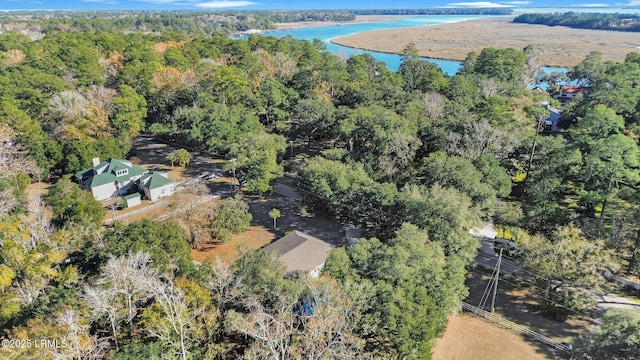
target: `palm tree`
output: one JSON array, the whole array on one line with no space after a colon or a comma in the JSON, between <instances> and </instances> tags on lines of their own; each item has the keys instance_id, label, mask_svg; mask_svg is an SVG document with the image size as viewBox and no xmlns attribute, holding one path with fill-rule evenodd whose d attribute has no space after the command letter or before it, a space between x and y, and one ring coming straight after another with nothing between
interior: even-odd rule
<instances>
[{"instance_id":1,"label":"palm tree","mask_svg":"<svg viewBox=\"0 0 640 360\"><path fill-rule=\"evenodd\" d=\"M273 219L273 228L275 229L277 228L277 224L276 221L280 216L281 218L281 213L279 209L275 208L273 208L268 212L269 217Z\"/></svg>"}]
</instances>

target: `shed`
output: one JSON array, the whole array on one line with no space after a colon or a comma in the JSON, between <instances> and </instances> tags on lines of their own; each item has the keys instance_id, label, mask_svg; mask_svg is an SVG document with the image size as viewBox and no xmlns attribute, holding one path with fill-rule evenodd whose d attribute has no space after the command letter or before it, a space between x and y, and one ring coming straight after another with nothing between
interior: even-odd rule
<instances>
[{"instance_id":1,"label":"shed","mask_svg":"<svg viewBox=\"0 0 640 360\"><path fill-rule=\"evenodd\" d=\"M138 193L134 193L129 195L124 196L124 198L126 202L127 208L130 208L141 204L141 195Z\"/></svg>"}]
</instances>

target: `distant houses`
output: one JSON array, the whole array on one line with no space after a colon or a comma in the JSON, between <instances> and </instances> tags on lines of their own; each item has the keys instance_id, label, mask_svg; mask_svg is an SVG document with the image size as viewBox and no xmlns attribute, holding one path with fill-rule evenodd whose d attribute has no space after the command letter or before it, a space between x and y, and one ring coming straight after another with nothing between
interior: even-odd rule
<instances>
[{"instance_id":1,"label":"distant houses","mask_svg":"<svg viewBox=\"0 0 640 360\"><path fill-rule=\"evenodd\" d=\"M313 278L318 277L324 265L329 253L332 249L331 245L317 238L299 231L295 230L287 235L275 241L263 249L266 254L276 253L280 256L280 260L286 265L287 276L305 275Z\"/></svg>"},{"instance_id":2,"label":"distant houses","mask_svg":"<svg viewBox=\"0 0 640 360\"><path fill-rule=\"evenodd\" d=\"M589 88L584 86L572 85L562 85L558 94L553 97L559 101L562 106L569 104L576 96L581 95L585 95L589 93Z\"/></svg>"},{"instance_id":3,"label":"distant houses","mask_svg":"<svg viewBox=\"0 0 640 360\"><path fill-rule=\"evenodd\" d=\"M149 172L141 167L134 164L130 161L110 158L102 162L97 158L93 158L93 167L77 172L75 176L81 188L91 191L95 199L100 200L105 200L114 196L127 195L127 204L133 205L137 203L132 195L143 193L146 199L153 201L165 196L172 195L175 191L175 184L169 179L165 173L153 172Z\"/></svg>"}]
</instances>

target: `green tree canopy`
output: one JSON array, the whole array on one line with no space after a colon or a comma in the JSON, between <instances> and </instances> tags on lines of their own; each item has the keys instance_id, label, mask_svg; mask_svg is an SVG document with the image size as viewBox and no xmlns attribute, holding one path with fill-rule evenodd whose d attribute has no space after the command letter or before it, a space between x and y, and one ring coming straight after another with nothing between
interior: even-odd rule
<instances>
[{"instance_id":1,"label":"green tree canopy","mask_svg":"<svg viewBox=\"0 0 640 360\"><path fill-rule=\"evenodd\" d=\"M453 258L447 259L441 245L430 241L426 231L410 224L404 223L394 238L388 240L386 244L376 239L362 240L356 245L333 251L327 260L325 270L342 283L348 293L354 300L368 298L358 303L356 332L367 340L367 346L381 356L394 356L415 359L429 358L434 341L445 331L449 310L458 306L459 302L467 293L463 284L465 271L462 262Z\"/></svg>"},{"instance_id":2,"label":"green tree canopy","mask_svg":"<svg viewBox=\"0 0 640 360\"><path fill-rule=\"evenodd\" d=\"M571 355L571 359L584 359L605 358L614 360L631 359L640 357L640 339L637 334L640 334L640 313L635 309L611 309L606 312L604 316L602 325L590 333L582 336L574 343L573 351Z\"/></svg>"},{"instance_id":3,"label":"green tree canopy","mask_svg":"<svg viewBox=\"0 0 640 360\"><path fill-rule=\"evenodd\" d=\"M118 257L137 252L145 252L151 255L154 267L163 272L173 269L178 273L187 273L194 270L189 244L184 240L182 231L179 226L166 222L159 222L146 219L126 225L118 224L111 230L105 233L104 237L106 246L99 256L105 258L110 255Z\"/></svg>"},{"instance_id":4,"label":"green tree canopy","mask_svg":"<svg viewBox=\"0 0 640 360\"><path fill-rule=\"evenodd\" d=\"M239 137L238 142L232 146L229 156L237 160L231 162L226 165L226 169L230 170L234 165L237 176L240 180L242 185L246 187L250 192L263 194L270 191L272 182L283 174L283 169L280 163L282 157L286 149L286 140L283 136L264 133L262 134L243 134Z\"/></svg>"},{"instance_id":5,"label":"green tree canopy","mask_svg":"<svg viewBox=\"0 0 640 360\"><path fill-rule=\"evenodd\" d=\"M236 198L230 198L219 201L207 215L210 222L211 233L214 238L220 241L225 242L229 240L231 235L237 233L244 231L250 224L252 216L248 211L249 209L248 205L240 199Z\"/></svg>"},{"instance_id":6,"label":"green tree canopy","mask_svg":"<svg viewBox=\"0 0 640 360\"><path fill-rule=\"evenodd\" d=\"M97 228L103 223L105 213L100 202L94 199L92 194L88 191L83 190L76 184L71 181L69 176L65 176L57 181L50 189L47 199L53 210L53 224L59 227L71 226L71 224L84 225L88 225Z\"/></svg>"}]
</instances>

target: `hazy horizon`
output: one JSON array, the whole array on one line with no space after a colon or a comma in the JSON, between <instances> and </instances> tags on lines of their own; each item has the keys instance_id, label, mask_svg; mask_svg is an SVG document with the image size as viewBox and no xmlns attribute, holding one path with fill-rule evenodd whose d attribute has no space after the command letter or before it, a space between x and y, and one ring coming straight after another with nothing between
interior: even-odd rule
<instances>
[{"instance_id":1,"label":"hazy horizon","mask_svg":"<svg viewBox=\"0 0 640 360\"><path fill-rule=\"evenodd\" d=\"M29 0L0 0L0 10L165 10L318 10L378 9L427 8L534 8L545 7L570 9L577 8L592 8L596 9L619 8L632 8L637 7L640 13L640 0L631 0L624 2L605 1L599 2L578 0L569 4L558 5L557 1L547 0L523 1L516 0L496 1L455 1L439 0L420 2L405 0L390 1L372 0L365 1L357 0L348 2L332 0L313 2L306 1L300 2L294 2L283 0L225 0L217 1L195 0L131 0L127 1L113 0L53 0L49 1Z\"/></svg>"}]
</instances>

